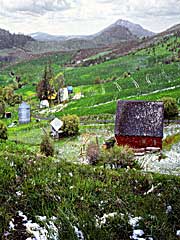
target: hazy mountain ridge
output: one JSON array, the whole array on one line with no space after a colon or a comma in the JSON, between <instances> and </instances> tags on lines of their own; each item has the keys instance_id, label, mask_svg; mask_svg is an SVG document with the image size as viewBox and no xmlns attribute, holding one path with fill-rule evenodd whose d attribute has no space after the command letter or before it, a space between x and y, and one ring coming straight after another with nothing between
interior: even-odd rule
<instances>
[{"instance_id":1,"label":"hazy mountain ridge","mask_svg":"<svg viewBox=\"0 0 180 240\"><path fill-rule=\"evenodd\" d=\"M21 47L25 45L28 41L36 41L30 36L29 36L21 34L11 34L10 32L3 29L0 29L0 49L10 48L17 47Z\"/></svg>"},{"instance_id":2,"label":"hazy mountain ridge","mask_svg":"<svg viewBox=\"0 0 180 240\"><path fill-rule=\"evenodd\" d=\"M106 28L99 32L95 34L89 35L73 35L69 36L57 35L53 35L41 32L38 32L30 34L30 36L39 41L61 41L75 39L85 39L99 41L98 37L102 38L104 35L106 38L109 32L112 33L114 29L119 35L113 35L114 40L110 40L110 42L111 42L115 41L116 43L119 39L122 40L131 40L135 38L136 37L143 37L152 36L155 34L154 33L145 29L138 24L133 23L125 20L120 19Z\"/></svg>"}]
</instances>

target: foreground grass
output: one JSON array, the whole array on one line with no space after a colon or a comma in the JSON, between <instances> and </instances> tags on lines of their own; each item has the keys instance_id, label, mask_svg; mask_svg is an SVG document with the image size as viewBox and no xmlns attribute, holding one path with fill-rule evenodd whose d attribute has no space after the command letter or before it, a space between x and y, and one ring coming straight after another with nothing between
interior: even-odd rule
<instances>
[{"instance_id":1,"label":"foreground grass","mask_svg":"<svg viewBox=\"0 0 180 240\"><path fill-rule=\"evenodd\" d=\"M24 145L8 142L0 144L0 235L2 239L5 232L9 231L10 235L6 239L25 239L30 236L23 228L12 230L9 229L9 222L16 217L18 211L22 211L29 219L42 225L45 223L38 221L37 216L46 216L48 222L54 215L54 223L58 230L58 239L78 239L74 230L74 226L81 230L85 239L122 239L127 240L132 236L133 228L128 220L133 217L140 217L138 229L144 230L144 238L152 237L154 239L172 240L177 238L176 231L180 229L180 222L179 218L180 206L180 179L176 177L148 173L146 174L137 171L114 171L96 167L67 163L63 161L56 161L56 158L46 158L34 152L28 147ZM108 217L104 221L105 215L113 212L113 217ZM167 211L169 205L172 211ZM147 192L153 188L154 190Z\"/></svg>"}]
</instances>

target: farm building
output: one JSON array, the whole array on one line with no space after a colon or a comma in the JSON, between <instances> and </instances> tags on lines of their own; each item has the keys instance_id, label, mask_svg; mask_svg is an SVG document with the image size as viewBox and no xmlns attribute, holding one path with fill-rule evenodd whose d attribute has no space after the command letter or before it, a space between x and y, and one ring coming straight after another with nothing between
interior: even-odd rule
<instances>
[{"instance_id":1,"label":"farm building","mask_svg":"<svg viewBox=\"0 0 180 240\"><path fill-rule=\"evenodd\" d=\"M154 147L162 149L163 127L164 114L164 110L163 103L161 102L137 101L123 101L119 100L117 106L116 118L115 125L115 135L116 141L118 145L128 145L133 148L139 148Z\"/></svg>"}]
</instances>

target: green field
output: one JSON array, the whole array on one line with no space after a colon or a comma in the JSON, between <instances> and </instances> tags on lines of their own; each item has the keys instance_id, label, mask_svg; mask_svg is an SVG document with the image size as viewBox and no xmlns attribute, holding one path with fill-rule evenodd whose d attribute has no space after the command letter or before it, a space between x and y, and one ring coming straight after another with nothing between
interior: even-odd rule
<instances>
[{"instance_id":1,"label":"green field","mask_svg":"<svg viewBox=\"0 0 180 240\"><path fill-rule=\"evenodd\" d=\"M32 99L36 100L35 85L42 77L45 64L50 61L55 75L60 72L64 73L66 84L74 86L75 93L81 92L85 97L77 101L71 101L63 111L56 114L58 116L70 113L75 113L78 115L88 115L106 113L115 114L116 102L119 99L134 99L157 100L165 96L171 96L177 99L178 103L180 102L180 64L177 53L178 47L174 53L170 51L167 46L173 47L180 43L180 37L175 41L174 36L162 43L160 43L153 47L146 49L140 50L135 53L96 65L87 67L64 68L62 64L69 62L72 58L72 53L62 54L53 54L49 57L44 57L35 60L24 62L8 68L0 72L0 85L5 85L13 82L13 79L9 75L9 71L13 71L22 77L22 81L27 84L21 89L17 90L17 93L22 94L25 99ZM176 61L169 64L165 64L164 61L172 57L176 58ZM101 84L95 84L96 77L101 80ZM125 71L130 73L129 77L124 77Z\"/></svg>"}]
</instances>

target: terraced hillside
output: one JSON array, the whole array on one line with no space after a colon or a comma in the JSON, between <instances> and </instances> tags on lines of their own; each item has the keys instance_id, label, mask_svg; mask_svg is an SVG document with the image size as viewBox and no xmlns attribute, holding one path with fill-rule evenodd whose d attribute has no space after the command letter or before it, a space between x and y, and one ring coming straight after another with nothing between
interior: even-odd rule
<instances>
[{"instance_id":1,"label":"terraced hillside","mask_svg":"<svg viewBox=\"0 0 180 240\"><path fill-rule=\"evenodd\" d=\"M116 99L148 99L155 100L160 98L163 96L172 96L179 99L180 93L180 59L178 55L180 44L180 38L172 36L163 39L156 45L140 50L135 53L99 64L86 67L64 67L63 64L69 62L72 58L72 54L68 53L59 55L55 54L51 56L52 67L55 75L63 71L65 78L65 84L75 86L75 92L81 92L85 97L77 101L69 102L68 106L61 112L56 113L59 115L67 113L75 113L79 115L83 115L107 113L115 113ZM45 63L48 62L48 58L44 57L39 59L27 62L8 68L1 72L1 85L13 82L9 75L9 71L13 71L22 77L22 79L26 84L23 88L17 91L27 97L30 92L35 94L35 88L34 83L37 83L41 79Z\"/></svg>"}]
</instances>

